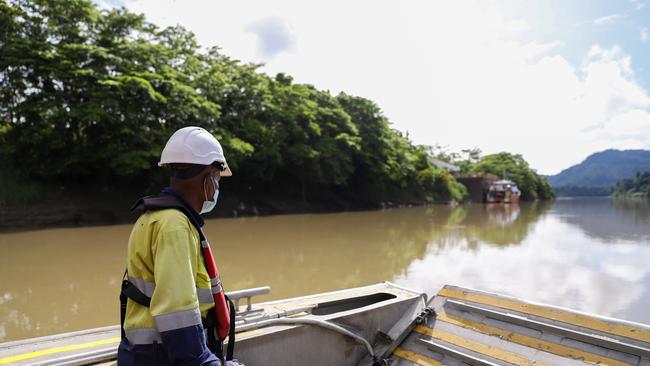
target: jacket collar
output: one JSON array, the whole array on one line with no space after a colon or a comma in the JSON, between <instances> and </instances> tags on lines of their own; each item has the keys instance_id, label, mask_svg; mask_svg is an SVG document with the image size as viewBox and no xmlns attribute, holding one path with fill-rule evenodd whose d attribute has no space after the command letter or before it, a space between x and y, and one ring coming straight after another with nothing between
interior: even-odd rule
<instances>
[{"instance_id":1,"label":"jacket collar","mask_svg":"<svg viewBox=\"0 0 650 366\"><path fill-rule=\"evenodd\" d=\"M202 228L204 224L204 220L202 216L191 206L175 191L170 187L165 187L161 192L161 194L165 194L174 196L181 204L186 210L187 214L191 215L193 220Z\"/></svg>"}]
</instances>

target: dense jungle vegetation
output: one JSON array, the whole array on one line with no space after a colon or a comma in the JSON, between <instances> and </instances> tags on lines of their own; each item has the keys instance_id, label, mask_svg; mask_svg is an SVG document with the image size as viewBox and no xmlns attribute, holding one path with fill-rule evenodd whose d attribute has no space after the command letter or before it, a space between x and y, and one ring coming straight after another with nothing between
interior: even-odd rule
<instances>
[{"instance_id":1,"label":"dense jungle vegetation","mask_svg":"<svg viewBox=\"0 0 650 366\"><path fill-rule=\"evenodd\" d=\"M166 184L167 173L156 165L165 142L176 129L190 125L201 126L212 132L222 143L234 176L223 182L224 196L253 197L273 197L278 200L336 202L340 208L376 207L385 202L407 203L412 202L461 200L467 192L447 171L437 168L430 162L432 149L414 144L400 132L394 129L379 107L370 100L342 93L335 95L306 84L295 83L290 75L269 76L259 71L260 65L243 63L225 55L217 47L205 48L198 44L194 34L180 26L161 29L138 15L124 9L100 10L87 0L17 0L0 3L0 151L2 200L6 203L45 199L56 191L124 192L151 193ZM508 173L532 199L549 197L539 178L518 155L502 154L477 159L471 163L475 172L502 172L501 162L509 163Z\"/></svg>"},{"instance_id":2,"label":"dense jungle vegetation","mask_svg":"<svg viewBox=\"0 0 650 366\"><path fill-rule=\"evenodd\" d=\"M638 172L634 178L630 179L623 179L617 182L612 191L612 195L616 197L641 198L646 198L650 197L650 172Z\"/></svg>"}]
</instances>

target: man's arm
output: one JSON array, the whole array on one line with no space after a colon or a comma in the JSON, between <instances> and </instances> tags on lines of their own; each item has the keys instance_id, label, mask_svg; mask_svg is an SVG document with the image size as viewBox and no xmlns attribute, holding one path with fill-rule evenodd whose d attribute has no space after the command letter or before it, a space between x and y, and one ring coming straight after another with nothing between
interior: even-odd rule
<instances>
[{"instance_id":1,"label":"man's arm","mask_svg":"<svg viewBox=\"0 0 650 366\"><path fill-rule=\"evenodd\" d=\"M221 362L216 357L207 347L202 325L194 278L197 264L198 248L190 231L186 229L174 229L160 232L153 250L154 262L154 274L156 286L151 301L150 310L167 351L170 364L183 365L220 366Z\"/></svg>"}]
</instances>

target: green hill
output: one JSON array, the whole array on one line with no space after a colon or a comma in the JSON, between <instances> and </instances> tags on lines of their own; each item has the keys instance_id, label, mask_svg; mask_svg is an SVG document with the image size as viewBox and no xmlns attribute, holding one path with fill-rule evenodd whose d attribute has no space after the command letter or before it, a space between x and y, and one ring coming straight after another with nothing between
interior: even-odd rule
<instances>
[{"instance_id":1,"label":"green hill","mask_svg":"<svg viewBox=\"0 0 650 366\"><path fill-rule=\"evenodd\" d=\"M615 184L622 179L635 177L637 172L650 170L650 150L616 150L610 149L590 155L581 163L564 170L556 175L548 177L548 181L558 195L608 195Z\"/></svg>"}]
</instances>

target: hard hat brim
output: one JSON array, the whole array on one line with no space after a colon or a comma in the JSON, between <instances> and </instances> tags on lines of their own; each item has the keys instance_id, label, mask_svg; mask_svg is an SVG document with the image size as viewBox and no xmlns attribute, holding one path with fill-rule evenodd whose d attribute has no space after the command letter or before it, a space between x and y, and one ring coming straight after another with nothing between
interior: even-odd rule
<instances>
[{"instance_id":1,"label":"hard hat brim","mask_svg":"<svg viewBox=\"0 0 650 366\"><path fill-rule=\"evenodd\" d=\"M232 176L232 172L226 162L226 166L224 170L220 172L220 176L223 177L228 177ZM160 168L161 167L167 166L172 163L163 163L162 161L157 164Z\"/></svg>"}]
</instances>

